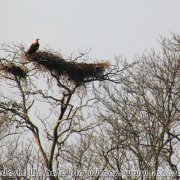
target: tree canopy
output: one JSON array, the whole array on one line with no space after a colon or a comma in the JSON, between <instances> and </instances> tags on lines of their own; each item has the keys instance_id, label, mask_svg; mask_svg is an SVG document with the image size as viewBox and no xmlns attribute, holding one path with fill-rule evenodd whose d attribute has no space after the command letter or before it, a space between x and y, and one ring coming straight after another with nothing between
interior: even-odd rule
<instances>
[{"instance_id":1,"label":"tree canopy","mask_svg":"<svg viewBox=\"0 0 180 180\"><path fill-rule=\"evenodd\" d=\"M61 53L47 49L38 51L32 54L27 54L24 46L16 44L3 45L0 53L0 76L1 80L0 105L0 168L2 172L7 169L17 173L1 176L5 179L15 177L19 179L31 178L30 169L42 170L41 176L36 174L35 179L43 179L47 177L52 180L56 180L66 177L82 178L88 175L94 179L100 179L106 174L111 179L123 179L127 177L142 179L146 176L143 172L152 173L148 177L155 179L161 175L156 172L171 172L173 177L179 178L178 172L180 167L179 145L180 139L179 123L180 75L180 38L178 34L173 34L171 39L161 38L161 51L157 52L154 50L146 52L130 64L124 57L115 57L114 63L106 61L89 62L84 52L76 56L64 57Z\"/></svg>"}]
</instances>

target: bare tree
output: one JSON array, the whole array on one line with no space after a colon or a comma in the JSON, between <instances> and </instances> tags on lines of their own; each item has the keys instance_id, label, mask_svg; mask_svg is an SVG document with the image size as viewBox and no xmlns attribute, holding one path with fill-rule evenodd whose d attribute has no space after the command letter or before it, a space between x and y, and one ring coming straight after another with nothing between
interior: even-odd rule
<instances>
[{"instance_id":1,"label":"bare tree","mask_svg":"<svg viewBox=\"0 0 180 180\"><path fill-rule=\"evenodd\" d=\"M101 101L103 106L106 110L106 114L98 117L108 125L107 131L111 139L126 139L126 141L121 141L117 142L117 147L120 146L126 147L126 153L130 153L133 154L133 168L141 170L141 171L156 172L167 165L176 175L178 170L179 159L176 157L178 153L176 148L179 147L179 108L179 74L180 66L179 41L174 38L171 40L162 39L162 54L159 54L154 51L151 53L146 53L139 59L139 63L126 71L120 78L123 82L119 85L115 85L113 88L107 85L103 86L103 92L107 92L108 98L103 97L97 90L97 98ZM103 108L99 106L99 111ZM177 38L179 36L175 35L173 36Z\"/></svg>"},{"instance_id":2,"label":"bare tree","mask_svg":"<svg viewBox=\"0 0 180 180\"><path fill-rule=\"evenodd\" d=\"M86 57L86 53L82 53L75 57L65 58L59 53L46 50L37 52L31 55L25 52L23 45L10 44L12 45L4 45L2 48L2 53L5 57L0 60L1 66L0 70L2 92L0 98L0 112L13 117L11 121L21 134L25 133L24 139L25 138L31 139L29 147L27 145L27 157L29 157L29 162L25 165L28 169L32 166L37 169L41 166L44 171L44 177L48 177L53 180L59 177L58 171L63 165L60 161L60 155L65 142L74 137L71 135L87 131L99 125L98 121L87 121L83 110L89 107L89 99L87 95L90 87L93 82L99 82L107 80L112 81L113 74L120 73L121 70L117 67L112 68L107 71L106 70L109 66L108 62L92 63L78 63L78 61ZM15 154L18 146L18 141L15 140L16 143L15 150L11 151L11 154ZM15 155L11 155L12 159L15 161ZM36 145L32 142L33 136L36 143ZM33 162L31 158L38 159ZM30 153L32 147L33 151L33 154ZM23 151L25 148L21 145Z\"/></svg>"}]
</instances>

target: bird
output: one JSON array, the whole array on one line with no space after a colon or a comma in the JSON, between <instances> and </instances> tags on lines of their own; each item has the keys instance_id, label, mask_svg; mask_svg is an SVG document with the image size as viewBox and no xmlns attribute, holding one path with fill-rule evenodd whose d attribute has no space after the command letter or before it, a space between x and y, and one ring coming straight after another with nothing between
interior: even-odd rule
<instances>
[{"instance_id":1,"label":"bird","mask_svg":"<svg viewBox=\"0 0 180 180\"><path fill-rule=\"evenodd\" d=\"M32 43L32 44L27 52L28 54L32 54L36 52L38 50L39 46L39 39L36 39L34 43Z\"/></svg>"}]
</instances>

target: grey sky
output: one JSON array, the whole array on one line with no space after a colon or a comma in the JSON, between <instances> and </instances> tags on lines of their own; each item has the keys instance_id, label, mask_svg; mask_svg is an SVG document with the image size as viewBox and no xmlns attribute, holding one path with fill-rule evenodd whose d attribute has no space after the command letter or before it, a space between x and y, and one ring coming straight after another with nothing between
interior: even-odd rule
<instances>
[{"instance_id":1,"label":"grey sky","mask_svg":"<svg viewBox=\"0 0 180 180\"><path fill-rule=\"evenodd\" d=\"M129 57L133 56L133 54L141 54L146 49L157 47L157 40L160 34L164 36L169 36L171 32L180 32L180 0L0 0L0 15L1 19L0 38L0 43L13 41L18 43L23 42L28 47L35 38L40 38L41 48L46 47L49 45L53 48L60 49L66 53L74 51L92 48L91 56L98 59L112 59L114 55L123 55Z\"/></svg>"}]
</instances>

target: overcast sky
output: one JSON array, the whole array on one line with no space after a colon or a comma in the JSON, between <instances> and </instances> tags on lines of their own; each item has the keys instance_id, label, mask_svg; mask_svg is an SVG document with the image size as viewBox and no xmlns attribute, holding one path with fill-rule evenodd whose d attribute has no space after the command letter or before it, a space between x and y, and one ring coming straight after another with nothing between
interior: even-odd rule
<instances>
[{"instance_id":1,"label":"overcast sky","mask_svg":"<svg viewBox=\"0 0 180 180\"><path fill-rule=\"evenodd\" d=\"M146 49L154 48L158 47L158 43L159 35L169 36L171 32L180 32L180 0L0 0L0 15L1 19L0 32L0 44L4 43L8 43L11 41L19 43L25 43L27 49L34 39L40 38L41 49L49 45L57 50L60 49L65 53L69 53L73 51L84 50L92 48L91 54L92 58L103 59L113 59L113 55L123 55L127 57L131 57L135 54L141 54Z\"/></svg>"}]
</instances>

